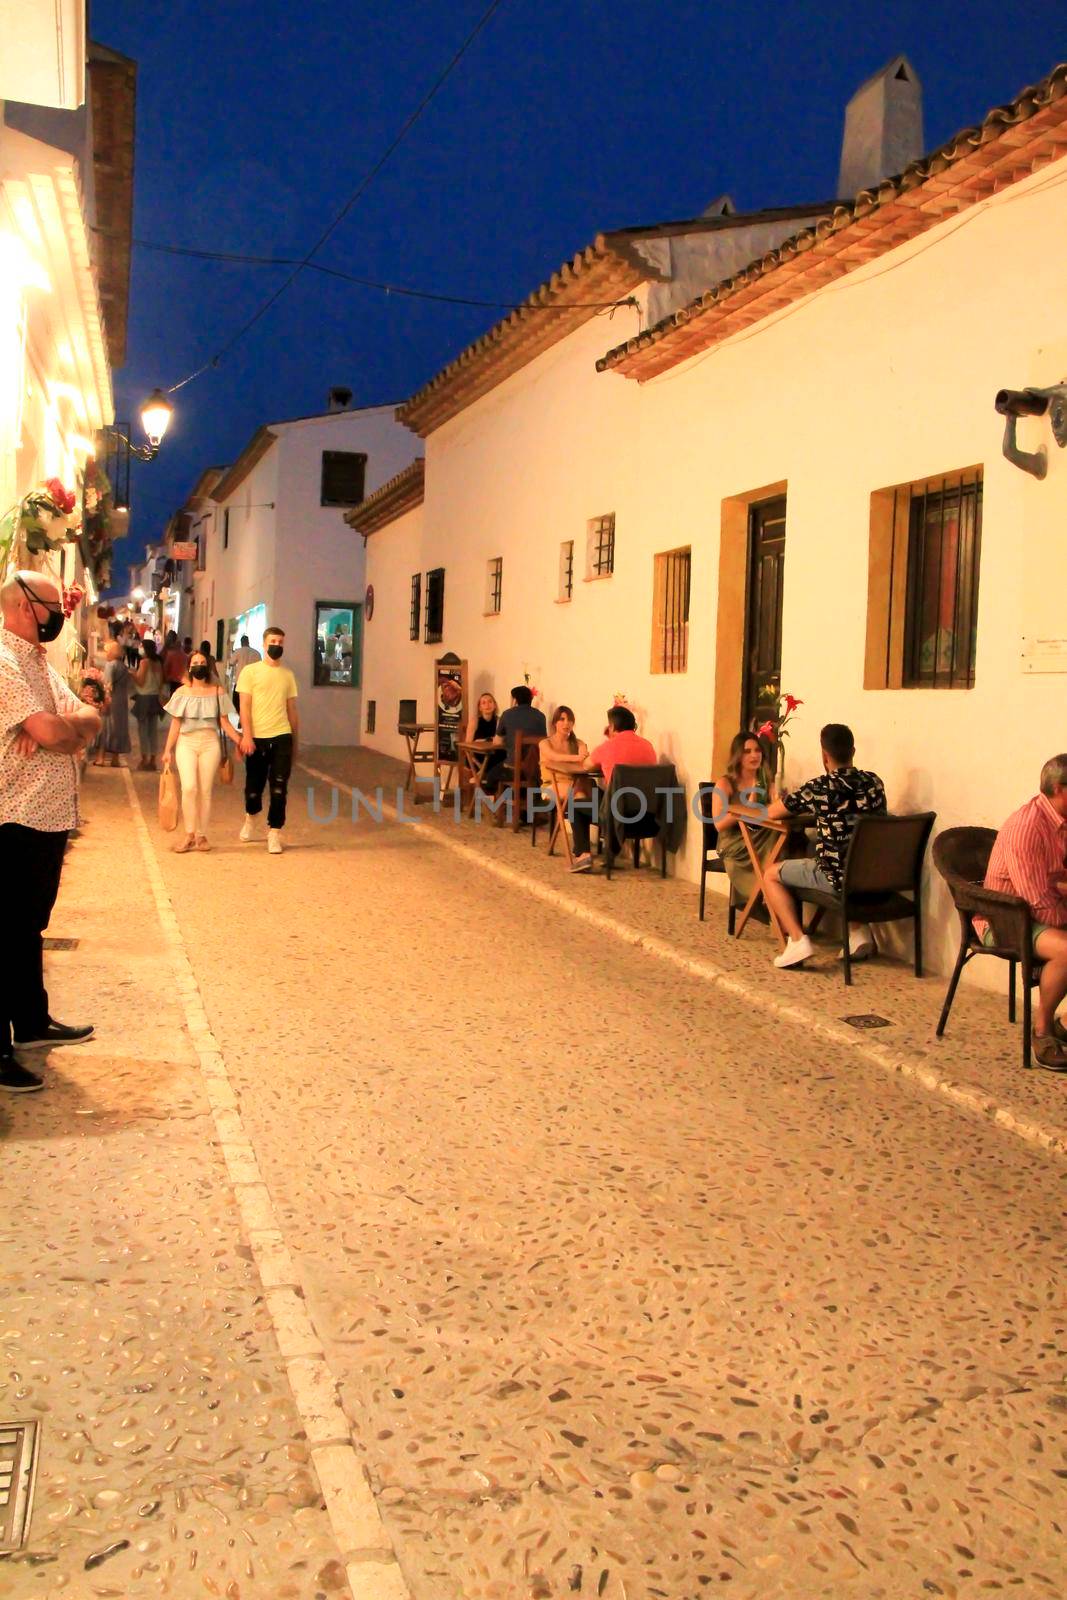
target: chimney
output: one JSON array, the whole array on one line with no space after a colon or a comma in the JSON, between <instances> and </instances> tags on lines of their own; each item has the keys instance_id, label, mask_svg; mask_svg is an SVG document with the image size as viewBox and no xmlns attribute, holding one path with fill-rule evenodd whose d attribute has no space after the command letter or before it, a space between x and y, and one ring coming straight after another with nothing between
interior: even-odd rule
<instances>
[{"instance_id":1,"label":"chimney","mask_svg":"<svg viewBox=\"0 0 1067 1600\"><path fill-rule=\"evenodd\" d=\"M353 393L351 389L345 386L334 386L328 392L328 412L344 411L351 408Z\"/></svg>"},{"instance_id":2,"label":"chimney","mask_svg":"<svg viewBox=\"0 0 1067 1600\"><path fill-rule=\"evenodd\" d=\"M857 90L846 108L837 196L850 201L859 191L874 188L883 178L899 175L908 164L923 155L922 89L917 75L905 55L898 55Z\"/></svg>"}]
</instances>

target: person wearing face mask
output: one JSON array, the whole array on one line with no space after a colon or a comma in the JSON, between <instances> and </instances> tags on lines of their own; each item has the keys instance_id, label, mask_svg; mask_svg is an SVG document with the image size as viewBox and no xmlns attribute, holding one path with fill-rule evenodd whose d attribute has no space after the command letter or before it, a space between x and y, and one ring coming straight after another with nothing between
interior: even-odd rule
<instances>
[{"instance_id":1,"label":"person wearing face mask","mask_svg":"<svg viewBox=\"0 0 1067 1600\"><path fill-rule=\"evenodd\" d=\"M171 719L162 765L164 771L170 770L173 761L177 766L181 787L181 802L185 836L173 845L175 853L211 849L206 835L210 817L213 784L221 761L222 740L228 738L236 748L240 740L231 722L237 715L231 698L220 686L213 662L201 650L192 653L186 683L171 697L165 708Z\"/></svg>"},{"instance_id":2,"label":"person wearing face mask","mask_svg":"<svg viewBox=\"0 0 1067 1600\"><path fill-rule=\"evenodd\" d=\"M239 836L244 843L255 840L255 820L262 809L263 790L269 783L269 804L267 822L267 846L269 853L282 853L281 833L285 825L288 783L298 744L297 684L294 674L282 664L285 635L280 627L268 627L263 635L267 659L243 666L237 682L242 734L239 747L245 758L245 820Z\"/></svg>"},{"instance_id":3,"label":"person wearing face mask","mask_svg":"<svg viewBox=\"0 0 1067 1600\"><path fill-rule=\"evenodd\" d=\"M77 756L101 729L99 711L79 701L46 660L44 645L58 637L64 622L62 592L57 580L44 572L18 571L0 589L3 625L0 631L0 879L3 883L6 947L0 970L0 1090L17 1094L41 1089L44 1080L17 1060L14 1052L77 1043L92 1036L93 1026L65 1026L52 1020L43 975L42 937L57 895L68 833L79 824Z\"/></svg>"}]
</instances>

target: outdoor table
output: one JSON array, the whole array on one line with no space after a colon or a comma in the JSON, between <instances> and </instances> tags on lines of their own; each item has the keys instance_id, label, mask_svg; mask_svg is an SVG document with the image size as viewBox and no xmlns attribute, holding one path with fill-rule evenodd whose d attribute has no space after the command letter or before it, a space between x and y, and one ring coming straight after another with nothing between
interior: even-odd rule
<instances>
[{"instance_id":1,"label":"outdoor table","mask_svg":"<svg viewBox=\"0 0 1067 1600\"><path fill-rule=\"evenodd\" d=\"M779 859L791 835L802 832L814 824L814 816L807 813L800 813L781 819L768 820L743 815L731 807L731 813L737 817L739 828L747 850L756 879L755 886L738 918L734 937L740 937L757 903L763 899L782 949L786 947L786 936L765 895L765 878L767 869ZM779 835L763 863L752 841L751 830L758 827L771 829Z\"/></svg>"},{"instance_id":2,"label":"outdoor table","mask_svg":"<svg viewBox=\"0 0 1067 1600\"><path fill-rule=\"evenodd\" d=\"M476 795L490 758L495 753L500 753L502 747L491 741L457 741L457 749L459 760L459 784L461 793L466 789L470 791L465 808L468 815L473 814Z\"/></svg>"},{"instance_id":3,"label":"outdoor table","mask_svg":"<svg viewBox=\"0 0 1067 1600\"><path fill-rule=\"evenodd\" d=\"M569 866L573 867L574 859L570 837L566 824L566 807L570 788L561 788L561 780L587 780L592 788L593 824L597 824L598 812L595 793L598 783L603 783L603 772L599 769L590 769L542 763L542 771L547 772L551 780L555 807L555 812L549 836L548 854L553 855L556 840L561 833L564 840ZM579 796L580 800L590 798Z\"/></svg>"},{"instance_id":4,"label":"outdoor table","mask_svg":"<svg viewBox=\"0 0 1067 1600\"><path fill-rule=\"evenodd\" d=\"M406 739L408 758L408 771L404 790L414 793L421 776L416 771L417 766L434 762L433 748L426 750L419 748L423 734L435 735L437 726L433 723L401 723L399 729ZM423 782L430 781L423 778Z\"/></svg>"}]
</instances>

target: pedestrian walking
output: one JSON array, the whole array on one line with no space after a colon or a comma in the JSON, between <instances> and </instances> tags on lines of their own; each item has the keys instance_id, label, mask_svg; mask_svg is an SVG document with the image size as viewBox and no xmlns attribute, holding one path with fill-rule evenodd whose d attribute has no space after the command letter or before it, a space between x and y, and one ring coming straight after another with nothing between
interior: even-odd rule
<instances>
[{"instance_id":1,"label":"pedestrian walking","mask_svg":"<svg viewBox=\"0 0 1067 1600\"><path fill-rule=\"evenodd\" d=\"M169 771L173 762L177 767L181 788L181 802L185 836L173 845L175 853L210 849L207 833L210 820L213 787L227 739L237 748L240 742L233 725L235 710L230 696L221 688L214 666L203 652L195 651L191 658L187 682L170 698L165 709L172 719L163 756L163 771Z\"/></svg>"},{"instance_id":2,"label":"pedestrian walking","mask_svg":"<svg viewBox=\"0 0 1067 1600\"><path fill-rule=\"evenodd\" d=\"M5 956L0 969L0 1090L16 1093L41 1089L43 1078L18 1062L13 1051L78 1043L92 1036L93 1025L66 1026L52 1020L43 975L43 935L56 899L68 833L79 825L77 756L101 728L99 711L80 702L46 660L44 645L59 636L64 623L62 589L48 573L17 572L0 590L3 627L0 631L0 881L4 886Z\"/></svg>"},{"instance_id":3,"label":"pedestrian walking","mask_svg":"<svg viewBox=\"0 0 1067 1600\"><path fill-rule=\"evenodd\" d=\"M239 705L237 689L237 683L241 672L245 666L262 659L260 652L250 646L248 634L241 634L238 647L231 652L226 663L228 680L235 703Z\"/></svg>"},{"instance_id":4,"label":"pedestrian walking","mask_svg":"<svg viewBox=\"0 0 1067 1600\"><path fill-rule=\"evenodd\" d=\"M163 675L171 695L184 684L189 666L189 652L180 647L176 633L172 630L167 633L162 654Z\"/></svg>"},{"instance_id":5,"label":"pedestrian walking","mask_svg":"<svg viewBox=\"0 0 1067 1600\"><path fill-rule=\"evenodd\" d=\"M123 648L117 640L109 640L104 651L106 662L103 676L109 698L100 750L93 764L99 766L107 764L114 768L120 766L119 757L131 751L129 722L130 700L133 679L123 660Z\"/></svg>"},{"instance_id":6,"label":"pedestrian walking","mask_svg":"<svg viewBox=\"0 0 1067 1600\"><path fill-rule=\"evenodd\" d=\"M154 640L146 638L143 645L144 654L131 675L135 688L133 711L137 725L140 754L139 770L155 770L162 704L161 697L164 685L163 671Z\"/></svg>"},{"instance_id":7,"label":"pedestrian walking","mask_svg":"<svg viewBox=\"0 0 1067 1600\"><path fill-rule=\"evenodd\" d=\"M261 812L264 787L269 784L269 803L267 821L267 846L269 853L282 853L281 835L286 819L287 787L298 744L297 682L292 672L281 664L284 651L284 629L272 626L263 632L267 658L244 666L238 680L241 726L240 750L245 757L245 819L240 834L241 841L250 842L255 838L255 817Z\"/></svg>"}]
</instances>

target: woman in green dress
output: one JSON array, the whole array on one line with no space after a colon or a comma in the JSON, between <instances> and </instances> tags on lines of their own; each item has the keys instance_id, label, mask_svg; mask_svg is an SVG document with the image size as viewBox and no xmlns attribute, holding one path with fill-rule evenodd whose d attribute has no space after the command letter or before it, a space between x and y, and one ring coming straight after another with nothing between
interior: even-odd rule
<instances>
[{"instance_id":1,"label":"woman in green dress","mask_svg":"<svg viewBox=\"0 0 1067 1600\"><path fill-rule=\"evenodd\" d=\"M716 816L717 848L736 897L745 903L755 886L755 878L747 848L736 819L727 808L735 806L757 813L779 797L772 775L767 764L767 752L756 733L741 730L731 743L726 773L718 781L717 805L722 811ZM778 835L775 829L760 826L754 822L749 824L749 836L761 862L769 852Z\"/></svg>"}]
</instances>

